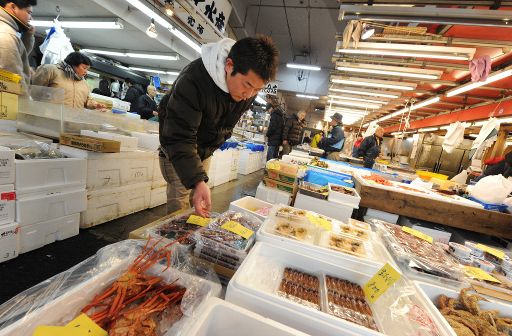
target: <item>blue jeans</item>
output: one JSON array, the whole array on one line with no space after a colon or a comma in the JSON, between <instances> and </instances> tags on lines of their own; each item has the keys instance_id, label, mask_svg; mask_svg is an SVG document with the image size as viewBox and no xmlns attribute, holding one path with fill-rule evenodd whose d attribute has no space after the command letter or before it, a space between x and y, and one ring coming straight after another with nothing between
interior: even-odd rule
<instances>
[{"instance_id":1,"label":"blue jeans","mask_svg":"<svg viewBox=\"0 0 512 336\"><path fill-rule=\"evenodd\" d=\"M267 155L267 161L278 158L279 150L279 146L268 146Z\"/></svg>"}]
</instances>

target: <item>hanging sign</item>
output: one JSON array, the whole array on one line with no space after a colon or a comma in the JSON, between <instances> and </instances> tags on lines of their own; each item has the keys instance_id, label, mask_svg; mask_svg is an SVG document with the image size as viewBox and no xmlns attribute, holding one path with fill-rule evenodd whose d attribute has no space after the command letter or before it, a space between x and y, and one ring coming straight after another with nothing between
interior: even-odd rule
<instances>
[{"instance_id":1,"label":"hanging sign","mask_svg":"<svg viewBox=\"0 0 512 336\"><path fill-rule=\"evenodd\" d=\"M278 87L278 86L277 82L271 82L267 84L266 87L261 90L261 92L266 94L273 95L277 95Z\"/></svg>"}]
</instances>

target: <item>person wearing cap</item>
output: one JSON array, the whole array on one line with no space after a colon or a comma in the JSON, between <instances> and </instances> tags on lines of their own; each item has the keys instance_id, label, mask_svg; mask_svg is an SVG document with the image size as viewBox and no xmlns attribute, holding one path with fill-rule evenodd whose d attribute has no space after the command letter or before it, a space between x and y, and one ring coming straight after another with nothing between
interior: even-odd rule
<instances>
[{"instance_id":1,"label":"person wearing cap","mask_svg":"<svg viewBox=\"0 0 512 336\"><path fill-rule=\"evenodd\" d=\"M324 157L331 160L339 161L340 159L339 155L343 148L345 140L344 132L342 126L342 116L340 113L336 113L331 116L331 120L329 124L332 128L330 132L327 137L322 139L319 144L319 148L323 149L325 152Z\"/></svg>"},{"instance_id":2,"label":"person wearing cap","mask_svg":"<svg viewBox=\"0 0 512 336\"><path fill-rule=\"evenodd\" d=\"M378 127L373 135L371 135L365 138L359 147L357 156L363 158L364 162L364 168L373 168L374 162L375 164L375 159L379 156L381 149L381 144L383 139L384 131L383 127Z\"/></svg>"}]
</instances>

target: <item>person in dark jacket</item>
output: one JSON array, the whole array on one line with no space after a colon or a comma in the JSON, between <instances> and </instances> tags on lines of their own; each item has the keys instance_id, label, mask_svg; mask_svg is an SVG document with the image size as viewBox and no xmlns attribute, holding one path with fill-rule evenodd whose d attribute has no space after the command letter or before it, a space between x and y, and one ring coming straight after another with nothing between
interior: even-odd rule
<instances>
[{"instance_id":1,"label":"person in dark jacket","mask_svg":"<svg viewBox=\"0 0 512 336\"><path fill-rule=\"evenodd\" d=\"M158 114L157 109L157 105L154 99L157 93L157 91L155 87L151 85L147 87L147 93L141 96L137 99L137 103L135 111L141 116L141 119L149 119Z\"/></svg>"},{"instance_id":2,"label":"person in dark jacket","mask_svg":"<svg viewBox=\"0 0 512 336\"><path fill-rule=\"evenodd\" d=\"M497 175L501 174L506 178L512 176L512 151L511 153L506 154L504 158L498 162L493 164L489 164L481 175L474 180L477 182L486 176Z\"/></svg>"},{"instance_id":3,"label":"person in dark jacket","mask_svg":"<svg viewBox=\"0 0 512 336\"><path fill-rule=\"evenodd\" d=\"M92 93L101 95L109 97L112 97L112 94L110 90L110 84L108 80L106 79L101 79L99 83L99 88L97 88L93 89Z\"/></svg>"},{"instance_id":4,"label":"person in dark jacket","mask_svg":"<svg viewBox=\"0 0 512 336\"><path fill-rule=\"evenodd\" d=\"M283 130L282 140L283 150L283 155L286 155L290 153L292 147L301 144L301 135L305 124L304 120L306 115L306 111L299 111L299 112L287 118Z\"/></svg>"},{"instance_id":5,"label":"person in dark jacket","mask_svg":"<svg viewBox=\"0 0 512 336\"><path fill-rule=\"evenodd\" d=\"M342 116L340 113L336 113L331 116L331 120L329 124L332 128L330 132L327 137L322 139L319 144L319 148L323 149L325 152L324 157L325 157L331 160L339 161L340 157L339 155L343 148L345 140L344 132L342 126Z\"/></svg>"},{"instance_id":6,"label":"person in dark jacket","mask_svg":"<svg viewBox=\"0 0 512 336\"><path fill-rule=\"evenodd\" d=\"M285 114L281 107L278 106L273 108L271 115L270 121L266 135L268 140L267 144L268 146L267 157L267 161L273 159L278 158L279 152L279 148L282 142L282 138L283 130L285 122Z\"/></svg>"},{"instance_id":7,"label":"person in dark jacket","mask_svg":"<svg viewBox=\"0 0 512 336\"><path fill-rule=\"evenodd\" d=\"M160 114L160 166L164 177L168 183L167 190L167 211L172 212L193 205L197 214L208 218L211 205L210 190L206 183L208 179L207 174L210 156L231 136L233 129L241 117L250 107L259 91L275 76L278 64L278 50L270 38L265 36L245 38L237 41L225 38L215 43L210 43L202 46L200 58L193 61L183 69L175 82L165 113Z\"/></svg>"},{"instance_id":8,"label":"person in dark jacket","mask_svg":"<svg viewBox=\"0 0 512 336\"><path fill-rule=\"evenodd\" d=\"M375 164L375 159L379 156L381 149L381 145L383 137L384 131L383 127L378 127L373 135L366 137L361 144L358 150L358 157L362 157L364 161L364 168L373 168L374 162Z\"/></svg>"},{"instance_id":9,"label":"person in dark jacket","mask_svg":"<svg viewBox=\"0 0 512 336\"><path fill-rule=\"evenodd\" d=\"M127 82L129 86L130 85L126 93L124 100L125 101L130 103L130 112L132 112L136 111L138 100L139 97L144 95L144 91L141 85L139 84L132 84L128 82Z\"/></svg>"}]
</instances>

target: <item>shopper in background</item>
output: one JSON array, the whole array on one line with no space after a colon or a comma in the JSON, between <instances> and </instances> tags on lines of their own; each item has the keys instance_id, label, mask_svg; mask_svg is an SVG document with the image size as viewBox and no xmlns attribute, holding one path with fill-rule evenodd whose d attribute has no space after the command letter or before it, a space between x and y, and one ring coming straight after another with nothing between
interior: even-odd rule
<instances>
[{"instance_id":1,"label":"shopper in background","mask_svg":"<svg viewBox=\"0 0 512 336\"><path fill-rule=\"evenodd\" d=\"M278 50L270 38L265 36L245 38L237 41L225 38L215 43L210 43L202 46L201 57L184 68L176 80L165 113L160 113L160 164L163 175L167 182L167 211L172 212L193 205L197 214L204 217L209 216L211 205L210 190L206 183L210 156L231 136L234 127L253 102L257 94L275 75L278 64Z\"/></svg>"},{"instance_id":2,"label":"shopper in background","mask_svg":"<svg viewBox=\"0 0 512 336\"><path fill-rule=\"evenodd\" d=\"M136 111L141 117L141 119L148 119L152 118L156 114L158 114L157 109L157 105L154 99L156 97L157 91L155 87L151 85L147 87L147 94L143 95L138 98L136 107Z\"/></svg>"},{"instance_id":3,"label":"shopper in background","mask_svg":"<svg viewBox=\"0 0 512 336\"><path fill-rule=\"evenodd\" d=\"M318 145L323 138L324 137L324 133L325 132L321 131L317 133L313 136L310 146L313 148L319 148Z\"/></svg>"},{"instance_id":4,"label":"shopper in background","mask_svg":"<svg viewBox=\"0 0 512 336\"><path fill-rule=\"evenodd\" d=\"M92 93L101 95L109 97L112 97L112 93L110 90L110 84L108 80L106 79L101 79L99 83L99 88L97 88L93 89Z\"/></svg>"},{"instance_id":5,"label":"shopper in background","mask_svg":"<svg viewBox=\"0 0 512 336\"><path fill-rule=\"evenodd\" d=\"M339 155L343 148L345 140L344 132L342 126L342 116L340 113L336 113L331 116L331 120L329 124L332 128L327 137L321 140L318 147L325 151L324 156L328 159L336 161L341 160Z\"/></svg>"},{"instance_id":6,"label":"shopper in background","mask_svg":"<svg viewBox=\"0 0 512 336\"><path fill-rule=\"evenodd\" d=\"M43 86L60 89L63 89L64 95L62 100L55 100L55 103L61 103L68 106L76 108L100 109L106 106L88 98L90 90L85 78L90 67L91 63L90 58L79 52L72 52L63 61L58 64L48 64L39 66L32 79L33 85Z\"/></svg>"},{"instance_id":7,"label":"shopper in background","mask_svg":"<svg viewBox=\"0 0 512 336\"><path fill-rule=\"evenodd\" d=\"M28 92L28 88L30 84L31 71L28 57L32 50L34 45L34 37L35 29L28 24L32 17L33 6L37 6L37 0L0 0L0 69L2 69L19 75L23 77L22 84L25 92Z\"/></svg>"},{"instance_id":8,"label":"shopper in background","mask_svg":"<svg viewBox=\"0 0 512 336\"><path fill-rule=\"evenodd\" d=\"M130 78L126 78L124 82L123 82L121 87L122 87L120 92L119 97L121 100L125 100L126 94L128 90L133 84L132 80Z\"/></svg>"},{"instance_id":9,"label":"shopper in background","mask_svg":"<svg viewBox=\"0 0 512 336\"><path fill-rule=\"evenodd\" d=\"M360 146L364 139L363 137L358 137L354 143L354 145L352 151L352 157L357 158L358 156L358 151Z\"/></svg>"},{"instance_id":10,"label":"shopper in background","mask_svg":"<svg viewBox=\"0 0 512 336\"><path fill-rule=\"evenodd\" d=\"M119 98L120 90L120 84L118 80L113 80L110 86L110 89L112 93L112 97Z\"/></svg>"},{"instance_id":11,"label":"shopper in background","mask_svg":"<svg viewBox=\"0 0 512 336\"><path fill-rule=\"evenodd\" d=\"M282 140L283 150L283 155L286 155L290 153L292 147L301 144L301 136L305 123L306 111L299 111L299 112L287 118L283 130Z\"/></svg>"},{"instance_id":12,"label":"shopper in background","mask_svg":"<svg viewBox=\"0 0 512 336\"><path fill-rule=\"evenodd\" d=\"M136 110L138 102L139 97L144 95L144 91L141 85L137 83L138 84L133 84L131 80L128 83L129 87L126 93L124 100L125 101L131 103L130 112L136 112Z\"/></svg>"},{"instance_id":13,"label":"shopper in background","mask_svg":"<svg viewBox=\"0 0 512 336\"><path fill-rule=\"evenodd\" d=\"M364 162L364 168L373 168L374 162L375 164L375 159L379 156L381 149L381 144L383 139L384 131L383 127L378 127L373 135L366 137L361 144L358 150L358 155L356 156L363 158Z\"/></svg>"},{"instance_id":14,"label":"shopper in background","mask_svg":"<svg viewBox=\"0 0 512 336\"><path fill-rule=\"evenodd\" d=\"M498 160L494 160L494 163L489 163L484 171L480 176L475 179L475 183L487 176L496 175L502 174L506 178L512 176L512 150L502 158Z\"/></svg>"},{"instance_id":15,"label":"shopper in background","mask_svg":"<svg viewBox=\"0 0 512 336\"><path fill-rule=\"evenodd\" d=\"M164 95L160 101L160 102L158 105L157 111L153 113L154 116L148 120L152 121L159 122L159 118L160 114L164 114L171 95L171 91L170 91Z\"/></svg>"},{"instance_id":16,"label":"shopper in background","mask_svg":"<svg viewBox=\"0 0 512 336\"><path fill-rule=\"evenodd\" d=\"M277 106L272 109L270 121L266 135L268 148L267 155L267 161L273 159L278 158L279 154L279 147L281 146L282 140L283 130L285 122L285 114L283 110L280 106Z\"/></svg>"}]
</instances>

